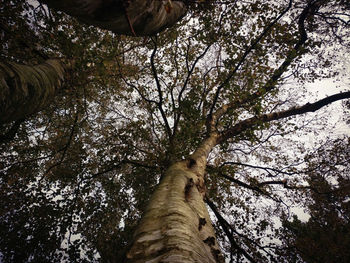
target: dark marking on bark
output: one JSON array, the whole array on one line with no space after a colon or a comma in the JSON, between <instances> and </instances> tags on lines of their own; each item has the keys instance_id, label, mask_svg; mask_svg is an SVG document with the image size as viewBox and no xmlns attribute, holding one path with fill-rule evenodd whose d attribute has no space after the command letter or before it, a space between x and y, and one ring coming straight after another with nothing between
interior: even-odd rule
<instances>
[{"instance_id":1,"label":"dark marking on bark","mask_svg":"<svg viewBox=\"0 0 350 263\"><path fill-rule=\"evenodd\" d=\"M195 164L196 166L196 161L194 159L191 158L186 160L187 162L187 168L191 169Z\"/></svg>"},{"instance_id":2,"label":"dark marking on bark","mask_svg":"<svg viewBox=\"0 0 350 263\"><path fill-rule=\"evenodd\" d=\"M206 226L206 222L207 223L205 218L199 218L199 224L198 229L200 232L202 228L205 224Z\"/></svg>"},{"instance_id":3,"label":"dark marking on bark","mask_svg":"<svg viewBox=\"0 0 350 263\"><path fill-rule=\"evenodd\" d=\"M192 178L189 178L187 184L186 184L184 192L185 192L185 199L187 202L190 196L190 193L191 189L194 185L194 182Z\"/></svg>"},{"instance_id":4,"label":"dark marking on bark","mask_svg":"<svg viewBox=\"0 0 350 263\"><path fill-rule=\"evenodd\" d=\"M216 262L221 263L225 263L224 258L221 254L220 250L215 246L215 241L216 243L215 237L211 236L202 241L205 243L210 247L211 251L212 254L216 261Z\"/></svg>"},{"instance_id":5,"label":"dark marking on bark","mask_svg":"<svg viewBox=\"0 0 350 263\"><path fill-rule=\"evenodd\" d=\"M213 236L209 236L209 237L202 241L205 243L209 246L215 246L215 238Z\"/></svg>"},{"instance_id":6,"label":"dark marking on bark","mask_svg":"<svg viewBox=\"0 0 350 263\"><path fill-rule=\"evenodd\" d=\"M206 189L204 181L202 177L198 176L198 182L196 184L197 190L198 188L199 193L204 194L206 193Z\"/></svg>"},{"instance_id":7,"label":"dark marking on bark","mask_svg":"<svg viewBox=\"0 0 350 263\"><path fill-rule=\"evenodd\" d=\"M225 261L224 262L224 257L221 255L220 250L216 249L212 247L211 248L211 252L214 257L216 261L216 262L220 263L224 263Z\"/></svg>"}]
</instances>

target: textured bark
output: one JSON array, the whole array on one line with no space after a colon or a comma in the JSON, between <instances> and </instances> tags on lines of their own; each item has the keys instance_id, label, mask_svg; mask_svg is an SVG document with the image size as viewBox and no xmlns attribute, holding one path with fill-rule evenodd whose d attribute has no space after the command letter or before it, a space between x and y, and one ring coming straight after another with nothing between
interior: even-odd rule
<instances>
[{"instance_id":1,"label":"textured bark","mask_svg":"<svg viewBox=\"0 0 350 263\"><path fill-rule=\"evenodd\" d=\"M87 24L97 26L104 29L110 30L117 34L144 36L153 35L167 28L172 26L180 19L184 16L187 10L186 6L182 1L144 0L44 0L49 6L65 12L77 18L81 21Z\"/></svg>"},{"instance_id":2,"label":"textured bark","mask_svg":"<svg viewBox=\"0 0 350 263\"><path fill-rule=\"evenodd\" d=\"M126 258L126 262L135 262L139 263L144 262L152 263L159 262L184 263L195 262L223 262L223 258L219 249L208 211L203 200L205 195L204 176L204 171L207 155L216 143L216 135L205 140L195 153L186 160L175 163L168 169L164 177L152 197L144 215L134 235L134 240L131 248L127 254Z\"/></svg>"},{"instance_id":3,"label":"textured bark","mask_svg":"<svg viewBox=\"0 0 350 263\"><path fill-rule=\"evenodd\" d=\"M0 62L0 124L23 119L28 116L39 111L49 104L52 100L63 79L64 71L64 67L60 60L48 60L40 65L32 66L21 65L14 63L7 62L9 63Z\"/></svg>"}]
</instances>

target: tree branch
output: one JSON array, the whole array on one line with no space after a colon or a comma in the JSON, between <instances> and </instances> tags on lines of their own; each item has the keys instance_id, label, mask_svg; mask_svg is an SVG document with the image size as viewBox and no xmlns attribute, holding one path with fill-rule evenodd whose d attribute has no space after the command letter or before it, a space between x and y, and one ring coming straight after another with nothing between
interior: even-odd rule
<instances>
[{"instance_id":1,"label":"tree branch","mask_svg":"<svg viewBox=\"0 0 350 263\"><path fill-rule=\"evenodd\" d=\"M157 51L157 42L151 38L153 43L154 43L154 48L150 58L153 75L155 80L159 98L159 100L157 103L157 105L163 119L165 125L166 131L168 135L168 136L170 140L172 136L172 132L165 113L162 106L163 104L163 95L157 72L154 61L154 58Z\"/></svg>"},{"instance_id":2,"label":"tree branch","mask_svg":"<svg viewBox=\"0 0 350 263\"><path fill-rule=\"evenodd\" d=\"M221 226L222 225L226 225L231 231L231 236L233 232L234 233L241 238L243 238L249 242L250 243L258 247L268 254L271 255L271 253L270 252L266 250L266 245L265 247L260 245L257 241L253 240L245 235L241 233L238 232L228 221L223 218L214 203L206 196L205 202L207 203L216 216ZM226 231L225 234L227 235Z\"/></svg>"},{"instance_id":3,"label":"tree branch","mask_svg":"<svg viewBox=\"0 0 350 263\"><path fill-rule=\"evenodd\" d=\"M220 225L223 230L224 231L232 246L244 255L250 262L255 263L256 263L252 256L249 255L244 249L240 247L234 239L232 233L230 232L230 228L232 232L233 231L232 227L230 225L221 215L218 211L216 207L213 202L210 201L208 197L206 197L205 201L209 206L214 213L217 218Z\"/></svg>"},{"instance_id":4,"label":"tree branch","mask_svg":"<svg viewBox=\"0 0 350 263\"><path fill-rule=\"evenodd\" d=\"M212 115L217 101L219 97L221 91L230 81L244 62L246 58L251 52L265 36L276 23L289 11L292 6L292 4L293 0L290 0L288 5L279 16L272 21L264 30L252 43L249 48L245 51L241 58L234 68L229 74L223 82L218 87L216 91L209 115L210 116Z\"/></svg>"},{"instance_id":5,"label":"tree branch","mask_svg":"<svg viewBox=\"0 0 350 263\"><path fill-rule=\"evenodd\" d=\"M245 188L248 189L252 190L265 196L272 199L273 200L277 202L279 202L281 201L272 196L268 192L263 190L258 186L251 185L243 182L237 179L233 178L233 177L222 173L218 173L219 176L221 176L237 185Z\"/></svg>"},{"instance_id":6,"label":"tree branch","mask_svg":"<svg viewBox=\"0 0 350 263\"><path fill-rule=\"evenodd\" d=\"M178 104L180 105L182 98L183 92L184 92L186 88L191 75L192 75L193 71L195 68L200 59L203 58L208 51L212 45L213 44L208 44L204 51L197 57L189 70L183 85L178 95ZM179 121L181 116L180 112L179 112L176 117L174 123L174 134L172 135L175 135ZM186 60L187 62L187 59Z\"/></svg>"},{"instance_id":7,"label":"tree branch","mask_svg":"<svg viewBox=\"0 0 350 263\"><path fill-rule=\"evenodd\" d=\"M64 147L59 150L58 152L63 151L59 161L56 163L50 166L45 172L41 178L40 181L54 168L61 165L64 160L65 157L68 149L70 146L74 136L75 130L76 126L77 127L79 115L79 114L78 110L74 119L73 124L70 131L69 137Z\"/></svg>"},{"instance_id":8,"label":"tree branch","mask_svg":"<svg viewBox=\"0 0 350 263\"><path fill-rule=\"evenodd\" d=\"M339 93L325 98L314 103L308 103L302 106L297 107L293 107L287 110L253 117L242 121L238 123L232 127L222 132L218 139L218 144L241 133L246 130L247 130L257 124L262 123L268 122L285 118L292 116L303 114L309 112L314 112L323 107L333 102L344 99L350 98L350 91L347 92Z\"/></svg>"},{"instance_id":9,"label":"tree branch","mask_svg":"<svg viewBox=\"0 0 350 263\"><path fill-rule=\"evenodd\" d=\"M243 98L239 98L229 103L224 105L214 112L213 112L218 96L215 95L213 103L209 114L207 118L207 128L208 132L214 130L217 120L226 113L228 109L234 109L238 108L247 103L252 103L263 95L275 89L277 82L280 78L287 70L294 60L302 54L302 49L304 45L308 38L307 33L305 29L305 22L309 15L313 15L323 2L317 1L311 1L303 10L300 15L298 21L298 29L300 38L292 49L286 54L286 58L278 68L274 70L270 78L263 87L254 93L247 95ZM290 7L288 6L285 11L286 13ZM271 22L271 26L273 23L278 21ZM221 84L218 89L222 86L224 84ZM217 90L217 94L221 92ZM290 5L292 4L290 0Z\"/></svg>"},{"instance_id":10,"label":"tree branch","mask_svg":"<svg viewBox=\"0 0 350 263\"><path fill-rule=\"evenodd\" d=\"M20 120L16 120L13 124L8 130L5 134L0 134L0 143L5 143L10 141L15 137L18 130L20 126L24 120L25 119L18 119Z\"/></svg>"},{"instance_id":11,"label":"tree branch","mask_svg":"<svg viewBox=\"0 0 350 263\"><path fill-rule=\"evenodd\" d=\"M29 45L26 41L21 38L18 38L18 36L13 36L14 39L23 47L30 50L32 52L37 55L41 58L45 60L48 60L49 58L47 55L40 50L36 49L33 45ZM6 32L6 33L10 35L14 35L14 32L12 31L8 28L4 24L0 23L0 29L1 29Z\"/></svg>"},{"instance_id":12,"label":"tree branch","mask_svg":"<svg viewBox=\"0 0 350 263\"><path fill-rule=\"evenodd\" d=\"M134 160L124 159L115 164L114 164L107 168L101 171L91 175L91 176L84 179L85 180L90 180L112 171L117 169L121 167L122 165L127 164L131 164L134 166L138 167L142 167L150 169L157 169L158 167L136 161Z\"/></svg>"},{"instance_id":13,"label":"tree branch","mask_svg":"<svg viewBox=\"0 0 350 263\"><path fill-rule=\"evenodd\" d=\"M293 175L296 173L292 173L284 171L283 171L280 169L273 168L269 167L266 167L254 165L238 162L225 162L220 166L228 165L226 164L233 165L237 165L244 166L256 169L260 169L265 171L270 175L272 176L272 172L279 174Z\"/></svg>"}]
</instances>

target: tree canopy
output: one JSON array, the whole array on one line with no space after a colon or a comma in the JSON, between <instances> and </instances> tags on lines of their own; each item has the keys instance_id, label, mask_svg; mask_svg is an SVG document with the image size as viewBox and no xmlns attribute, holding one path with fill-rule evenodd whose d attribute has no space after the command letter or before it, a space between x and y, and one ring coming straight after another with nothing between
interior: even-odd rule
<instances>
[{"instance_id":1,"label":"tree canopy","mask_svg":"<svg viewBox=\"0 0 350 263\"><path fill-rule=\"evenodd\" d=\"M165 15L174 16L169 23L159 25L156 30L142 18L135 18L137 1L40 1L0 0L0 128L0 259L6 262L138 262L140 255L148 260L171 256L172 247L150 242L142 254L138 245L142 246L147 227L159 227L145 224L152 213L152 206L162 210L164 218L170 214L167 204L174 201L161 189L174 187L174 193L181 192L178 211L189 207L199 215L194 228L203 248L202 262L279 262L283 260L315 261L309 252L319 237L328 238L329 224L339 231L349 227L349 173L348 138L330 140L327 155L315 148L327 139L320 135L311 148L301 139L305 134L332 133L325 121L336 115L348 119L349 67L345 62L350 46L350 4L347 0L205 1L144 1L147 8L156 3ZM308 92L308 84L322 80L335 80L334 87L318 87L334 91L331 96L317 97ZM306 208L311 217L306 223L292 218L291 208L298 204ZM159 240L172 231L171 219L159 229ZM123 21L123 29L110 31L116 18L110 16L117 13ZM344 107L340 110L324 112L341 99ZM334 253L341 249L336 241L328 240L334 247ZM68 4L85 4L84 10ZM201 254L197 251L179 251L185 254ZM338 83L343 83L340 92L335 89ZM333 192L329 197L324 195L324 190ZM349 239L339 234L334 239ZM212 236L211 219L216 235ZM181 12L176 10L177 5L184 8ZM350 242L344 242L344 252Z\"/></svg>"},{"instance_id":2,"label":"tree canopy","mask_svg":"<svg viewBox=\"0 0 350 263\"><path fill-rule=\"evenodd\" d=\"M348 249L350 245L349 233L350 229L349 218L349 173L349 138L346 140L338 140L330 142L318 149L316 153L307 157L307 161L308 165L306 169L309 185L303 190L307 192L304 201L309 212L310 218L307 222L303 222L294 216L293 220L284 220L281 235L281 239L284 241L286 250L283 253L290 263L304 260L307 262L348 262L350 258Z\"/></svg>"}]
</instances>

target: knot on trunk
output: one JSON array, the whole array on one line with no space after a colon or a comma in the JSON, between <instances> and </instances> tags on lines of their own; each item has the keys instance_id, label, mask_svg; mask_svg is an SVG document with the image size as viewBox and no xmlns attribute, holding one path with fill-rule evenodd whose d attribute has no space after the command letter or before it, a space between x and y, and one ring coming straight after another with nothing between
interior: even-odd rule
<instances>
[{"instance_id":1,"label":"knot on trunk","mask_svg":"<svg viewBox=\"0 0 350 263\"><path fill-rule=\"evenodd\" d=\"M200 216L199 220L199 224L198 229L200 232L201 230L204 225L206 225L206 223L207 223L205 218L201 218Z\"/></svg>"},{"instance_id":2,"label":"knot on trunk","mask_svg":"<svg viewBox=\"0 0 350 263\"><path fill-rule=\"evenodd\" d=\"M185 195L185 199L187 202L190 196L190 193L191 189L194 185L194 182L192 178L189 178L184 190Z\"/></svg>"},{"instance_id":3,"label":"knot on trunk","mask_svg":"<svg viewBox=\"0 0 350 263\"><path fill-rule=\"evenodd\" d=\"M215 238L216 237L210 236L204 240L202 241L205 243L210 247L211 251L212 254L216 261L216 262L220 263L224 263L224 258L221 254L220 251L215 244L216 241Z\"/></svg>"},{"instance_id":4,"label":"knot on trunk","mask_svg":"<svg viewBox=\"0 0 350 263\"><path fill-rule=\"evenodd\" d=\"M202 241L205 243L209 246L215 246L215 238L212 236L207 237L205 240Z\"/></svg>"},{"instance_id":5,"label":"knot on trunk","mask_svg":"<svg viewBox=\"0 0 350 263\"><path fill-rule=\"evenodd\" d=\"M196 160L195 160L191 158L190 158L186 160L186 164L187 168L191 169L192 167L196 165Z\"/></svg>"}]
</instances>

